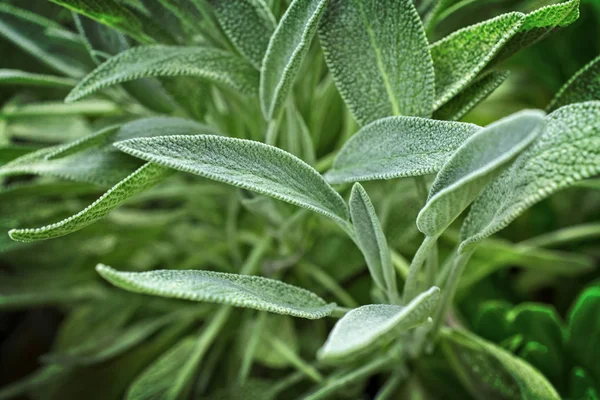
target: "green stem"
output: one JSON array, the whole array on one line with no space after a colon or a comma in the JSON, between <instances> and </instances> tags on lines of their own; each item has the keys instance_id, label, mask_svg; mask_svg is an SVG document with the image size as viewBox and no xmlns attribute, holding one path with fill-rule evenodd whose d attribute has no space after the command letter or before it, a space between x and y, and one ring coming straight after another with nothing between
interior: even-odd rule
<instances>
[{"instance_id":1,"label":"green stem","mask_svg":"<svg viewBox=\"0 0 600 400\"><path fill-rule=\"evenodd\" d=\"M290 348L287 344L276 337L273 336L268 339L273 349L281 356L295 366L298 370L317 383L323 382L323 378L319 371L301 358L292 350Z\"/></svg>"},{"instance_id":2,"label":"green stem","mask_svg":"<svg viewBox=\"0 0 600 400\"><path fill-rule=\"evenodd\" d=\"M420 274L423 265L431 249L437 240L437 237L430 237L426 236L414 257L410 265L408 274L404 288L403 300L404 304L408 303L411 300L421 291L422 285L419 284Z\"/></svg>"},{"instance_id":3,"label":"green stem","mask_svg":"<svg viewBox=\"0 0 600 400\"><path fill-rule=\"evenodd\" d=\"M245 383L249 375L254 357L255 352L259 342L260 337L263 331L263 328L266 320L267 312L259 312L258 317L253 328L249 339L246 347L245 348L239 375L239 380L240 384Z\"/></svg>"},{"instance_id":4,"label":"green stem","mask_svg":"<svg viewBox=\"0 0 600 400\"><path fill-rule=\"evenodd\" d=\"M400 385L408 376L408 372L404 366L397 368L388 379L382 387L376 394L375 400L386 400L391 399L394 394L396 390Z\"/></svg>"},{"instance_id":5,"label":"green stem","mask_svg":"<svg viewBox=\"0 0 600 400\"><path fill-rule=\"evenodd\" d=\"M531 247L550 247L592 238L596 238L600 236L600 224L596 223L590 223L566 228L544 234L538 236L518 243L518 246Z\"/></svg>"},{"instance_id":6,"label":"green stem","mask_svg":"<svg viewBox=\"0 0 600 400\"><path fill-rule=\"evenodd\" d=\"M428 196L429 191L428 190L424 177L420 176L417 176L413 178L417 189L417 193L419 197L422 201L423 205L427 202Z\"/></svg>"},{"instance_id":7,"label":"green stem","mask_svg":"<svg viewBox=\"0 0 600 400\"><path fill-rule=\"evenodd\" d=\"M432 246L431 250L426 261L426 268L425 287L427 288L433 286L439 273L439 260L438 247L436 242Z\"/></svg>"},{"instance_id":8,"label":"green stem","mask_svg":"<svg viewBox=\"0 0 600 400\"><path fill-rule=\"evenodd\" d=\"M252 250L248 256L240 270L240 274L245 275L254 275L258 270L261 261L264 255L270 248L272 241L272 236L266 235Z\"/></svg>"},{"instance_id":9,"label":"green stem","mask_svg":"<svg viewBox=\"0 0 600 400\"><path fill-rule=\"evenodd\" d=\"M341 318L348 312L352 310L350 308L340 307L336 307L333 311L329 316L333 318Z\"/></svg>"},{"instance_id":10,"label":"green stem","mask_svg":"<svg viewBox=\"0 0 600 400\"><path fill-rule=\"evenodd\" d=\"M300 267L307 271L311 277L315 279L318 283L337 297L344 306L352 308L358 307L359 304L353 299L351 295L344 290L334 279L317 266L307 261L301 261Z\"/></svg>"}]
</instances>

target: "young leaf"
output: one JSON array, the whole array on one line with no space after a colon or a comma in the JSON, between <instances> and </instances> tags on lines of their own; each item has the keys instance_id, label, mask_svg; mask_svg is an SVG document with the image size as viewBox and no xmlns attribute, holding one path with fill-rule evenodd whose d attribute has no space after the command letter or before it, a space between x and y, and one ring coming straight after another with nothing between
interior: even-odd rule
<instances>
[{"instance_id":1,"label":"young leaf","mask_svg":"<svg viewBox=\"0 0 600 400\"><path fill-rule=\"evenodd\" d=\"M581 69L565 83L548 106L548 110L554 110L565 105L594 100L600 100L600 56L593 60Z\"/></svg>"},{"instance_id":2,"label":"young leaf","mask_svg":"<svg viewBox=\"0 0 600 400\"><path fill-rule=\"evenodd\" d=\"M194 47L151 45L136 47L121 53L109 59L82 80L73 90L66 99L67 102L72 102L89 95L99 90L119 83L131 81L144 77L159 76L192 76L201 78L209 82L225 86L246 95L256 94L258 83L258 73L247 63L238 57L223 50L199 47Z\"/></svg>"},{"instance_id":3,"label":"young leaf","mask_svg":"<svg viewBox=\"0 0 600 400\"><path fill-rule=\"evenodd\" d=\"M334 160L332 169L325 174L325 178L331 183L341 183L424 175L437 172L458 147L470 136L482 128L473 124L450 122L414 117L400 117L384 118L373 122L362 128L346 142Z\"/></svg>"},{"instance_id":4,"label":"young leaf","mask_svg":"<svg viewBox=\"0 0 600 400\"><path fill-rule=\"evenodd\" d=\"M308 50L311 41L316 31L318 22L325 8L326 0L293 0L281 20L269 42L262 64L260 78L260 98L261 106L265 119L272 120L278 116L281 110L294 81L301 63Z\"/></svg>"},{"instance_id":5,"label":"young leaf","mask_svg":"<svg viewBox=\"0 0 600 400\"><path fill-rule=\"evenodd\" d=\"M367 353L377 347L383 347L404 332L423 324L429 317L438 302L440 291L438 287L433 287L420 294L405 306L401 306L381 304L367 305L354 309L346 314L336 324L323 347L319 350L318 357L323 360L332 361L342 361L351 357Z\"/></svg>"},{"instance_id":6,"label":"young leaf","mask_svg":"<svg viewBox=\"0 0 600 400\"><path fill-rule=\"evenodd\" d=\"M427 117L431 115L434 96L434 69L428 47L428 42L419 16L411 0L394 0L376 1L354 0L330 0L319 30L321 42L328 66L343 98L359 123L365 124L380 118L396 115L410 115Z\"/></svg>"},{"instance_id":7,"label":"young leaf","mask_svg":"<svg viewBox=\"0 0 600 400\"><path fill-rule=\"evenodd\" d=\"M272 35L275 30L277 24L274 16L264 0L239 0L235 1L223 0L208 0L213 7L215 15L219 23L231 41L237 49L255 68L260 69L261 65Z\"/></svg>"},{"instance_id":8,"label":"young leaf","mask_svg":"<svg viewBox=\"0 0 600 400\"><path fill-rule=\"evenodd\" d=\"M137 157L168 167L195 174L274 197L298 206L304 207L329 217L343 224L347 224L348 216L347 206L339 194L335 192L317 171L294 156L280 149L258 142L232 138L202 135L191 137L177 136L142 139L134 139L114 144L121 150Z\"/></svg>"},{"instance_id":9,"label":"young leaf","mask_svg":"<svg viewBox=\"0 0 600 400\"><path fill-rule=\"evenodd\" d=\"M275 280L261 277L208 271L193 270L185 271L163 270L137 273L133 272L120 272L104 265L100 264L95 268L104 278L116 286L129 291L159 296L197 301L204 301L241 307L311 319L318 319L329 315L335 307L335 303L328 304L321 298L309 291Z\"/></svg>"},{"instance_id":10,"label":"young leaf","mask_svg":"<svg viewBox=\"0 0 600 400\"><path fill-rule=\"evenodd\" d=\"M9 85L32 86L46 87L63 88L71 88L75 86L76 81L70 78L41 74L31 73L19 70L5 69L0 69L0 85Z\"/></svg>"},{"instance_id":11,"label":"young leaf","mask_svg":"<svg viewBox=\"0 0 600 400\"><path fill-rule=\"evenodd\" d=\"M427 202L417 218L417 227L430 238L439 236L464 210L481 192L485 187L497 174L501 168L511 161L521 152L530 145L544 127L544 113L540 111L527 110L502 119L490 125L473 135L461 146L441 169L432 185Z\"/></svg>"},{"instance_id":12,"label":"young leaf","mask_svg":"<svg viewBox=\"0 0 600 400\"><path fill-rule=\"evenodd\" d=\"M466 331L458 330L444 331L440 342L443 350L464 385L476 399L513 399L536 400L540 399L559 400L560 396L542 374L525 362L505 350Z\"/></svg>"},{"instance_id":13,"label":"young leaf","mask_svg":"<svg viewBox=\"0 0 600 400\"><path fill-rule=\"evenodd\" d=\"M474 202L461 230L462 248L478 241L504 228L528 208L557 191L572 185L578 181L600 173L600 155L594 149L600 146L600 102L595 101L570 105L558 109L546 118L546 128L533 145L521 154L509 168L491 182L479 198Z\"/></svg>"},{"instance_id":14,"label":"young leaf","mask_svg":"<svg viewBox=\"0 0 600 400\"><path fill-rule=\"evenodd\" d=\"M397 288L395 270L392 264L391 257L386 238L372 203L363 187L358 182L353 186L350 198L350 212L358 243L364 256L372 278L381 289L387 290L391 296L397 296Z\"/></svg>"}]
</instances>

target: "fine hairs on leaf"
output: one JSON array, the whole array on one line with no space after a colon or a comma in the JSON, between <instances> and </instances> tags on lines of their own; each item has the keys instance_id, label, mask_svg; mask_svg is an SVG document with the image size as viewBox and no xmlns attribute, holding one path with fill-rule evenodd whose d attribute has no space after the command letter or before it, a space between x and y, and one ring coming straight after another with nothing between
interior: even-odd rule
<instances>
[{"instance_id":1,"label":"fine hairs on leaf","mask_svg":"<svg viewBox=\"0 0 600 400\"><path fill-rule=\"evenodd\" d=\"M593 60L581 69L564 84L548 106L548 110L552 111L566 105L581 102L596 100L600 100L600 56Z\"/></svg>"}]
</instances>

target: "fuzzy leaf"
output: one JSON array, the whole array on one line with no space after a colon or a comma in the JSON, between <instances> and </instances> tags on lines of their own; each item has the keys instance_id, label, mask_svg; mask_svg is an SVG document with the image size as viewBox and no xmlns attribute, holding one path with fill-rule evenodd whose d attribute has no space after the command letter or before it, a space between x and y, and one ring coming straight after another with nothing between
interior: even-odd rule
<instances>
[{"instance_id":1,"label":"fuzzy leaf","mask_svg":"<svg viewBox=\"0 0 600 400\"><path fill-rule=\"evenodd\" d=\"M352 0L331 0L322 21L319 32L326 60L339 91L359 123L365 124L380 118L396 115L410 115L427 117L431 115L434 96L434 70L426 36L418 14L411 0L390 0L378 1Z\"/></svg>"},{"instance_id":2,"label":"fuzzy leaf","mask_svg":"<svg viewBox=\"0 0 600 400\"><path fill-rule=\"evenodd\" d=\"M77 83L73 79L49 75L31 73L19 70L5 69L0 69L0 85L9 85L32 86L46 87L65 88L72 88Z\"/></svg>"},{"instance_id":3,"label":"fuzzy leaf","mask_svg":"<svg viewBox=\"0 0 600 400\"><path fill-rule=\"evenodd\" d=\"M335 158L332 169L324 175L330 183L341 183L424 175L437 172L458 147L470 136L481 129L474 124L440 121L415 117L389 117L372 122L361 129L347 141Z\"/></svg>"},{"instance_id":4,"label":"fuzzy leaf","mask_svg":"<svg viewBox=\"0 0 600 400\"><path fill-rule=\"evenodd\" d=\"M384 346L404 332L426 322L438 302L440 291L438 287L433 287L427 291L420 294L405 306L378 304L368 305L357 308L349 312L337 322L323 347L319 350L318 357L323 360L338 361L354 356L367 353L375 348Z\"/></svg>"},{"instance_id":5,"label":"fuzzy leaf","mask_svg":"<svg viewBox=\"0 0 600 400\"><path fill-rule=\"evenodd\" d=\"M600 100L600 57L597 57L581 69L572 77L566 82L553 99L548 107L549 110L554 110L565 105L594 100Z\"/></svg>"},{"instance_id":6,"label":"fuzzy leaf","mask_svg":"<svg viewBox=\"0 0 600 400\"><path fill-rule=\"evenodd\" d=\"M353 186L350 198L350 212L358 243L364 255L370 273L372 278L379 287L385 290L387 288L396 288L396 283L395 270L392 264L391 257L386 238L372 203L368 195L362 186L358 182Z\"/></svg>"},{"instance_id":7,"label":"fuzzy leaf","mask_svg":"<svg viewBox=\"0 0 600 400\"><path fill-rule=\"evenodd\" d=\"M261 68L262 62L271 38L275 30L277 24L274 16L264 0L238 0L234 1L226 0L209 0L214 10L216 18L228 37L240 53L257 69Z\"/></svg>"},{"instance_id":8,"label":"fuzzy leaf","mask_svg":"<svg viewBox=\"0 0 600 400\"><path fill-rule=\"evenodd\" d=\"M274 197L298 206L304 207L329 217L343 224L347 223L348 215L347 206L339 194L335 192L317 171L294 156L280 149L258 142L232 138L202 135L191 137L177 136L142 139L135 139L115 144L121 150L137 157L171 168L195 174Z\"/></svg>"},{"instance_id":9,"label":"fuzzy leaf","mask_svg":"<svg viewBox=\"0 0 600 400\"><path fill-rule=\"evenodd\" d=\"M136 47L121 53L111 58L97 68L83 79L66 98L67 102L75 101L102 89L119 83L131 81L144 77L159 76L192 76L236 90L243 94L255 94L258 84L258 74L248 63L236 56L223 50L199 47L194 47L152 45Z\"/></svg>"},{"instance_id":10,"label":"fuzzy leaf","mask_svg":"<svg viewBox=\"0 0 600 400\"><path fill-rule=\"evenodd\" d=\"M272 120L278 116L291 89L301 63L309 48L312 38L316 32L319 19L324 11L327 0L293 0L280 21L268 45L262 64L260 78L260 101L264 117L268 120Z\"/></svg>"},{"instance_id":11,"label":"fuzzy leaf","mask_svg":"<svg viewBox=\"0 0 600 400\"><path fill-rule=\"evenodd\" d=\"M461 230L462 247L478 241L504 228L528 208L557 191L572 185L578 181L600 173L600 154L596 149L600 147L600 102L595 101L564 106L546 117L546 128L533 145L521 154L509 168L492 181L480 197L474 202Z\"/></svg>"},{"instance_id":12,"label":"fuzzy leaf","mask_svg":"<svg viewBox=\"0 0 600 400\"><path fill-rule=\"evenodd\" d=\"M129 291L159 296L197 301L203 301L259 310L311 319L318 319L329 315L335 307L334 303L327 304L324 300L311 292L276 280L261 277L208 271L192 270L186 271L162 270L146 272L120 272L100 263L96 269L102 276L116 286Z\"/></svg>"},{"instance_id":13,"label":"fuzzy leaf","mask_svg":"<svg viewBox=\"0 0 600 400\"><path fill-rule=\"evenodd\" d=\"M464 210L481 192L485 187L501 170L521 152L529 146L544 127L544 113L536 110L527 110L509 116L489 125L472 136L461 146L441 169L432 185L427 202L417 218L417 225L420 231L431 237L438 237Z\"/></svg>"}]
</instances>

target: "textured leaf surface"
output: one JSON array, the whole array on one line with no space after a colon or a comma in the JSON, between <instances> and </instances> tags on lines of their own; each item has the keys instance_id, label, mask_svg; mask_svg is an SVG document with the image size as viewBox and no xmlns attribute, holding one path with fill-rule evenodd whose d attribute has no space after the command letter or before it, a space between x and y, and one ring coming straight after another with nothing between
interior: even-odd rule
<instances>
[{"instance_id":1,"label":"textured leaf surface","mask_svg":"<svg viewBox=\"0 0 600 400\"><path fill-rule=\"evenodd\" d=\"M521 154L509 168L491 182L484 192L474 203L464 223L461 233L462 247L491 235L505 227L529 207L559 190L567 187L578 181L600 173L600 154L596 149L600 148L600 102L595 101L565 106L555 111L546 118L546 128L533 145Z\"/></svg>"},{"instance_id":2,"label":"textured leaf surface","mask_svg":"<svg viewBox=\"0 0 600 400\"><path fill-rule=\"evenodd\" d=\"M565 105L594 100L600 100L600 57L597 57L585 66L566 82L564 86L559 91L548 107L549 110L554 110Z\"/></svg>"},{"instance_id":3,"label":"textured leaf surface","mask_svg":"<svg viewBox=\"0 0 600 400\"><path fill-rule=\"evenodd\" d=\"M263 113L267 120L271 120L277 117L291 89L301 63L308 50L311 41L317 29L318 22L325 9L327 0L293 0L283 16L271 38L262 64L260 82L260 100Z\"/></svg>"},{"instance_id":4,"label":"textured leaf surface","mask_svg":"<svg viewBox=\"0 0 600 400\"><path fill-rule=\"evenodd\" d=\"M212 83L223 85L244 94L255 94L258 86L258 73L252 66L239 57L225 51L210 48L154 45L133 48L112 57L84 78L66 98L67 102L75 101L99 90L120 83L130 81L145 77L160 76L194 76Z\"/></svg>"},{"instance_id":5,"label":"textured leaf surface","mask_svg":"<svg viewBox=\"0 0 600 400\"><path fill-rule=\"evenodd\" d=\"M340 93L358 121L363 124L385 117L397 115L431 116L434 97L434 71L427 39L419 16L411 0L393 0L375 1L353 0L330 0L319 30L326 60Z\"/></svg>"},{"instance_id":6,"label":"textured leaf surface","mask_svg":"<svg viewBox=\"0 0 600 400\"><path fill-rule=\"evenodd\" d=\"M0 69L0 86L5 84L10 85L33 86L47 87L66 88L72 88L77 83L73 79L49 75L31 73L19 70L5 69Z\"/></svg>"},{"instance_id":7,"label":"textured leaf surface","mask_svg":"<svg viewBox=\"0 0 600 400\"><path fill-rule=\"evenodd\" d=\"M457 148L470 136L481 129L474 124L440 121L415 117L389 117L372 122L361 129L346 142L334 160L333 167L325 176L330 183L338 183L362 181L424 175L437 172Z\"/></svg>"},{"instance_id":8,"label":"textured leaf surface","mask_svg":"<svg viewBox=\"0 0 600 400\"><path fill-rule=\"evenodd\" d=\"M417 218L417 227L429 237L436 237L444 231L481 192L494 176L523 150L529 146L544 127L544 113L536 110L527 110L509 116L489 125L472 136L461 146L441 169L432 185L427 202Z\"/></svg>"},{"instance_id":9,"label":"textured leaf surface","mask_svg":"<svg viewBox=\"0 0 600 400\"><path fill-rule=\"evenodd\" d=\"M343 223L349 218L346 204L339 194L335 192L318 172L294 156L278 148L253 141L223 137L199 135L193 137L179 136L139 139L135 139L115 144L119 149L137 157L172 168L202 176L270 196L320 213Z\"/></svg>"},{"instance_id":10,"label":"textured leaf surface","mask_svg":"<svg viewBox=\"0 0 600 400\"><path fill-rule=\"evenodd\" d=\"M260 68L270 40L276 28L276 21L270 9L263 0L238 0L234 1L226 0L208 0L213 7L217 20L233 44L242 55L258 69Z\"/></svg>"},{"instance_id":11,"label":"textured leaf surface","mask_svg":"<svg viewBox=\"0 0 600 400\"><path fill-rule=\"evenodd\" d=\"M224 304L311 319L317 319L329 315L335 307L335 303L328 304L318 296L306 290L274 280L262 277L196 270L186 271L163 270L146 272L120 272L101 264L96 269L102 276L113 284L126 290L159 296Z\"/></svg>"},{"instance_id":12,"label":"textured leaf surface","mask_svg":"<svg viewBox=\"0 0 600 400\"><path fill-rule=\"evenodd\" d=\"M385 345L402 333L424 323L433 311L438 301L440 292L439 288L434 287L416 296L407 306L401 306L381 304L366 305L352 310L336 323L326 342L319 351L319 358L326 360L342 360L351 356L367 352L376 347Z\"/></svg>"},{"instance_id":13,"label":"textured leaf surface","mask_svg":"<svg viewBox=\"0 0 600 400\"><path fill-rule=\"evenodd\" d=\"M557 400L561 397L542 374L525 362L505 350L466 331L453 330L455 331L444 331L441 340L442 348L453 366L462 382L476 399L513 399L536 400L542 399Z\"/></svg>"}]
</instances>

